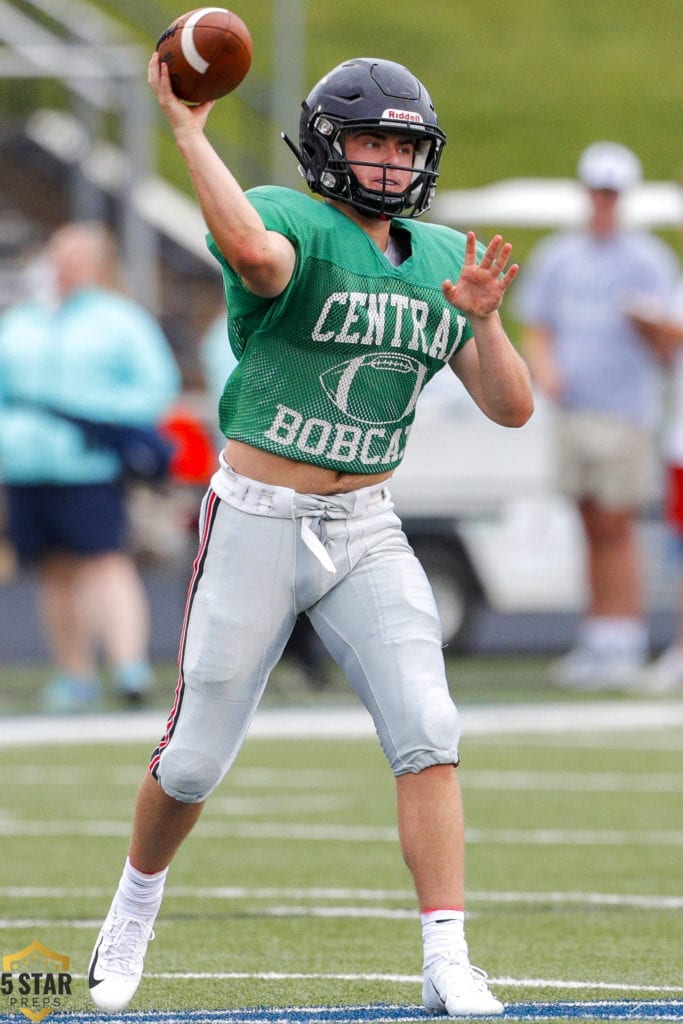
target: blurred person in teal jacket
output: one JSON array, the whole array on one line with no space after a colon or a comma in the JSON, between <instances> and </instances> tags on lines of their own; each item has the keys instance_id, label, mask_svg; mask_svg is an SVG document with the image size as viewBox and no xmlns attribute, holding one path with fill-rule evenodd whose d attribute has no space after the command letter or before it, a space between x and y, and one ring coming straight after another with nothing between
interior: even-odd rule
<instances>
[{"instance_id":1,"label":"blurred person in teal jacket","mask_svg":"<svg viewBox=\"0 0 683 1024\"><path fill-rule=\"evenodd\" d=\"M144 698L153 681L148 659L149 612L145 593L129 550L125 484L120 457L64 416L73 416L97 422L144 427L156 424L176 398L181 378L171 349L157 322L145 309L125 296L119 287L120 269L115 241L103 224L92 222L65 224L50 237L44 254L54 298L40 297L21 302L0 317L0 475L6 496L8 537L22 565L36 565L40 584L40 606L55 673L43 695L46 710L65 711L92 706L101 693L98 660L102 657L122 698L133 701Z\"/></svg>"}]
</instances>

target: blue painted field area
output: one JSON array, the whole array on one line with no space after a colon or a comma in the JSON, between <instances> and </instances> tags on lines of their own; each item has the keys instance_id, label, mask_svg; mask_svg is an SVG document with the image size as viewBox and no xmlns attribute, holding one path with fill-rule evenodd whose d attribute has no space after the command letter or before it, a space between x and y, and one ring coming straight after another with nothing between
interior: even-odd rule
<instances>
[{"instance_id":1,"label":"blue painted field area","mask_svg":"<svg viewBox=\"0 0 683 1024\"><path fill-rule=\"evenodd\" d=\"M257 1008L204 1012L200 1011L137 1013L131 1012L107 1017L108 1024L367 1024L403 1024L408 1022L434 1020L434 1015L417 1006L412 1007L372 1004L355 1007ZM659 1000L649 1001L619 1000L615 1001L526 1002L508 1005L503 1017L486 1019L495 1020L538 1021L561 1019L605 1021L624 1020L683 1021L683 1000ZM101 1014L55 1014L50 1019L56 1024L102 1024Z\"/></svg>"}]
</instances>

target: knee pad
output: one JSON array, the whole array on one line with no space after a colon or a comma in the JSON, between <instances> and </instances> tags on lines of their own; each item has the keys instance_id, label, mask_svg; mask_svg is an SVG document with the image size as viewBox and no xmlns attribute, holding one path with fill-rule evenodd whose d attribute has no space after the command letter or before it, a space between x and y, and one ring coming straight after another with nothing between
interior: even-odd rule
<instances>
[{"instance_id":1,"label":"knee pad","mask_svg":"<svg viewBox=\"0 0 683 1024\"><path fill-rule=\"evenodd\" d=\"M400 742L395 737L395 755L389 758L393 774L398 775L408 772L417 772L437 764L459 763L458 747L461 733L461 723L459 714L455 705L447 693L434 695L423 707L421 714L412 716L407 723Z\"/></svg>"},{"instance_id":2,"label":"knee pad","mask_svg":"<svg viewBox=\"0 0 683 1024\"><path fill-rule=\"evenodd\" d=\"M177 747L171 746L162 753L156 773L156 777L163 791L169 796L183 803L196 803L203 802L219 784L224 774L224 769L221 762L204 750Z\"/></svg>"}]
</instances>

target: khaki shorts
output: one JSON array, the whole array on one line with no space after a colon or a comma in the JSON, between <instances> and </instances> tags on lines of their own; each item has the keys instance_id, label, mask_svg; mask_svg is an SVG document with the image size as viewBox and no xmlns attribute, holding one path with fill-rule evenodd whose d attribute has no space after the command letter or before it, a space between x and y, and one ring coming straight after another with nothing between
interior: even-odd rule
<instances>
[{"instance_id":1,"label":"khaki shorts","mask_svg":"<svg viewBox=\"0 0 683 1024\"><path fill-rule=\"evenodd\" d=\"M611 416L592 412L557 410L555 431L556 485L559 492L574 500L589 498L608 508L639 508L656 498L656 446L652 434L645 429Z\"/></svg>"}]
</instances>

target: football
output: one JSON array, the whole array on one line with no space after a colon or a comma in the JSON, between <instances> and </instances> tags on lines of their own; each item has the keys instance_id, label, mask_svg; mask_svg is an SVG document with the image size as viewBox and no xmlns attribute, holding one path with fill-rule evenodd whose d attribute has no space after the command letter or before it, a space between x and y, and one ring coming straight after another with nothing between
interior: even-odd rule
<instances>
[{"instance_id":1,"label":"football","mask_svg":"<svg viewBox=\"0 0 683 1024\"><path fill-rule=\"evenodd\" d=\"M160 60L168 65L172 88L177 97L189 103L202 103L220 98L230 93L243 81L249 70L253 53L252 40L248 29L239 16L225 8L205 7L188 12L175 19L159 38L156 47Z\"/></svg>"}]
</instances>

